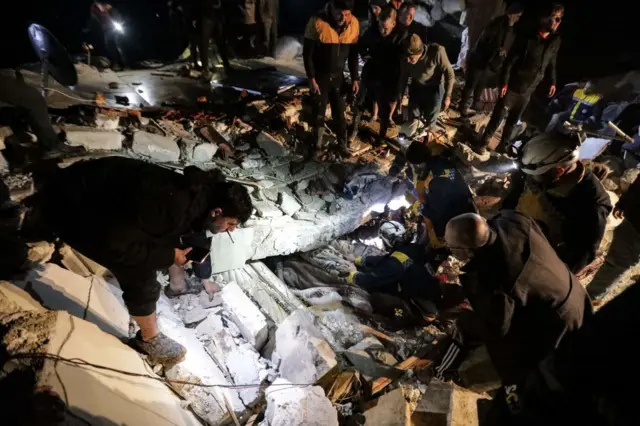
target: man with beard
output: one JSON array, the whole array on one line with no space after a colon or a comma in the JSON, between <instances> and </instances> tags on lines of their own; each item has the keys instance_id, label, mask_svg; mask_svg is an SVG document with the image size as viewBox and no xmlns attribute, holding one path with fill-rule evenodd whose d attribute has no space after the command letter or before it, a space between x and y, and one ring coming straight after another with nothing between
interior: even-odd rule
<instances>
[{"instance_id":1,"label":"man with beard","mask_svg":"<svg viewBox=\"0 0 640 426\"><path fill-rule=\"evenodd\" d=\"M541 19L536 33L517 37L503 66L500 78L500 98L493 111L491 118L479 143L473 147L480 154L484 154L489 143L502 122L506 118L501 141L501 149L506 149L515 128L526 108L534 91L547 73L550 83L549 96L553 97L556 91L556 60L561 41L556 33L562 21L564 13L564 7L558 4L554 4L549 15Z\"/></svg>"},{"instance_id":2,"label":"man with beard","mask_svg":"<svg viewBox=\"0 0 640 426\"><path fill-rule=\"evenodd\" d=\"M384 138L389 127L392 123L392 118L402 89L401 84L401 62L403 58L403 45L400 35L395 31L397 11L390 7L386 7L377 18L378 25L368 29L362 37L358 45L359 54L366 61L362 75L362 87L356 103L356 112L354 117L353 128L350 139L354 138L357 133L362 114L362 110L368 94L374 94L373 121L377 119L379 110L381 114L381 123L379 137Z\"/></svg>"},{"instance_id":3,"label":"man with beard","mask_svg":"<svg viewBox=\"0 0 640 426\"><path fill-rule=\"evenodd\" d=\"M341 91L344 79L343 72L344 65L347 60L351 77L353 94L357 96L359 89L358 60L358 53L355 47L359 37L359 23L356 17L352 15L354 0L330 0L324 9L312 16L305 30L303 53L304 64L314 102L313 143L317 157L323 148L324 126L327 103L331 104L331 113L336 125L336 133L341 155L346 157L351 156L348 147L347 127L345 117L345 101Z\"/></svg>"},{"instance_id":4,"label":"man with beard","mask_svg":"<svg viewBox=\"0 0 640 426\"><path fill-rule=\"evenodd\" d=\"M137 160L119 157L109 157L74 164L57 172L37 193L24 202L28 208L21 229L22 237L28 241L59 238L83 254L107 268L114 274L123 291L123 298L130 314L141 329L135 339L136 346L149 356L150 362L169 366L181 361L185 357L186 349L159 331L156 319L156 305L161 288L156 279L156 271L168 268L172 277L168 295L183 294L188 291L182 268L193 261L203 263L195 272L205 286L211 274L211 268L204 261L210 247L204 231L215 233L232 231L251 216L252 204L246 188L239 184L225 182L218 170L206 172L194 167L186 167L183 175L156 165ZM215 291L215 287L208 285L207 291Z\"/></svg>"},{"instance_id":5,"label":"man with beard","mask_svg":"<svg viewBox=\"0 0 640 426\"><path fill-rule=\"evenodd\" d=\"M415 17L417 6L411 2L404 2L400 7L398 13L398 29L403 35L404 39L408 39L413 34L417 34L424 44L427 42L427 27L419 22L415 21Z\"/></svg>"}]
</instances>

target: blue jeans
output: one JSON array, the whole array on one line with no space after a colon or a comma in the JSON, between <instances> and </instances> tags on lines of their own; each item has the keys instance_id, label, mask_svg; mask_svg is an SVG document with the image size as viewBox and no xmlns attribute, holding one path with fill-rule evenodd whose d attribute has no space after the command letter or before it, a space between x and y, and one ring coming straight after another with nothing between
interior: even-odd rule
<instances>
[{"instance_id":1,"label":"blue jeans","mask_svg":"<svg viewBox=\"0 0 640 426\"><path fill-rule=\"evenodd\" d=\"M418 119L423 118L429 128L436 122L436 120L441 110L444 97L444 86L441 82L439 85L425 85L411 84L409 91L409 108L412 119Z\"/></svg>"}]
</instances>

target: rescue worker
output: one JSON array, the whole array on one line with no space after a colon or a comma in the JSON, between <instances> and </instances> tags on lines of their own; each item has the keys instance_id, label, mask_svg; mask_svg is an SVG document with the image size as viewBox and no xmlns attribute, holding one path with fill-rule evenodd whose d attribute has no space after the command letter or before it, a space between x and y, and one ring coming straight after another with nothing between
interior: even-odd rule
<instances>
[{"instance_id":1,"label":"rescue worker","mask_svg":"<svg viewBox=\"0 0 640 426\"><path fill-rule=\"evenodd\" d=\"M414 301L421 307L424 312L431 314L437 313L436 305L441 297L441 291L439 282L429 271L426 266L427 258L424 245L405 242L405 228L400 222L388 221L382 224L379 231L379 235L390 254L382 256L369 256L356 258L355 263L359 270L351 272L346 280L348 284L356 285L370 293L384 293L403 297Z\"/></svg>"},{"instance_id":2,"label":"rescue worker","mask_svg":"<svg viewBox=\"0 0 640 426\"><path fill-rule=\"evenodd\" d=\"M423 43L427 43L427 28L428 27L414 20L417 7L415 3L409 2L403 2L398 11L398 29L402 32L405 39L409 39L411 35L415 34L419 35Z\"/></svg>"},{"instance_id":3,"label":"rescue worker","mask_svg":"<svg viewBox=\"0 0 640 426\"><path fill-rule=\"evenodd\" d=\"M91 6L90 21L89 28L97 34L100 34L99 38L103 40L105 50L110 61L112 70L119 71L126 67L126 61L124 52L121 46L121 38L124 33L124 24L120 14L111 4L99 2L93 2Z\"/></svg>"},{"instance_id":4,"label":"rescue worker","mask_svg":"<svg viewBox=\"0 0 640 426\"><path fill-rule=\"evenodd\" d=\"M573 273L577 273L594 260L604 234L608 215L612 210L611 200L598 178L579 161L579 141L572 136L555 133L543 133L533 138L525 145L520 154L519 165L520 170L512 175L510 189L503 201L502 209L515 210L531 217L537 221L559 256L568 266Z\"/></svg>"},{"instance_id":5,"label":"rescue worker","mask_svg":"<svg viewBox=\"0 0 640 426\"><path fill-rule=\"evenodd\" d=\"M428 244L434 251L445 247L444 237L446 225L452 218L465 213L476 213L477 209L474 202L472 193L462 175L453 162L442 155L432 155L427 146L423 143L416 141L411 144L406 153L406 160L412 166L419 206L425 227Z\"/></svg>"},{"instance_id":6,"label":"rescue worker","mask_svg":"<svg viewBox=\"0 0 640 426\"><path fill-rule=\"evenodd\" d=\"M211 70L209 67L209 47L210 39L212 36L216 45L217 52L222 62L225 72L232 71L229 60L228 39L229 38L227 16L229 12L223 0L199 0L201 13L199 21L199 30L200 38L199 53L203 71L202 78L206 80L210 80L212 76Z\"/></svg>"},{"instance_id":7,"label":"rescue worker","mask_svg":"<svg viewBox=\"0 0 640 426\"><path fill-rule=\"evenodd\" d=\"M409 88L409 109L413 120L423 119L428 129L433 127L441 110L447 110L450 104L455 79L455 75L446 53L444 47L434 43L424 44L418 34L414 34L409 37L406 51L408 66L408 76L412 79Z\"/></svg>"},{"instance_id":8,"label":"rescue worker","mask_svg":"<svg viewBox=\"0 0 640 426\"><path fill-rule=\"evenodd\" d=\"M356 17L352 15L354 0L329 0L324 10L320 11L312 16L306 28L303 52L304 65L310 84L311 93L314 97L314 107L313 140L316 156L320 155L323 147L324 127L326 108L327 104L331 104L331 113L336 125L335 131L341 154L347 157L351 155L348 148L347 127L345 117L345 102L342 93L344 61L347 61L351 77L353 94L357 96L359 89L358 60L358 52L355 46L359 37L359 23Z\"/></svg>"},{"instance_id":9,"label":"rescue worker","mask_svg":"<svg viewBox=\"0 0 640 426\"><path fill-rule=\"evenodd\" d=\"M615 229L612 242L603 264L587 287L587 291L593 300L595 305L600 305L603 299L625 273L640 262L640 179L637 178L628 189L620 198L613 211L614 217L625 220Z\"/></svg>"},{"instance_id":10,"label":"rescue worker","mask_svg":"<svg viewBox=\"0 0 640 426\"><path fill-rule=\"evenodd\" d=\"M81 147L72 147L64 143L64 135L59 135L52 126L46 102L39 90L26 84L21 76L17 74L18 78L6 75L0 75L0 101L12 105L22 112L36 137L38 142L45 152L45 156L51 156L59 154L65 154L82 152L85 149Z\"/></svg>"},{"instance_id":11,"label":"rescue worker","mask_svg":"<svg viewBox=\"0 0 640 426\"><path fill-rule=\"evenodd\" d=\"M447 224L445 238L448 246L455 257L466 263L461 270L460 282L473 310L462 312L457 320L457 326L464 340L485 342L491 360L502 381L503 388L494 398L494 404L514 402L512 396L522 384L526 377L545 358L550 355L560 342L576 332L592 313L590 300L579 281L559 258L534 220L514 211L503 211L488 221L476 214L464 214L453 219Z\"/></svg>"},{"instance_id":12,"label":"rescue worker","mask_svg":"<svg viewBox=\"0 0 640 426\"><path fill-rule=\"evenodd\" d=\"M355 107L355 112L350 140L356 136L366 100L368 94L372 93L374 100L372 120L377 120L379 110L381 114L381 122L379 138L386 137L387 130L393 123L392 119L402 89L401 68L400 64L403 59L403 45L400 34L396 31L397 13L395 9L387 6L378 17L378 27L368 28L361 38L358 44L358 52L365 62L362 74L362 83Z\"/></svg>"},{"instance_id":13,"label":"rescue worker","mask_svg":"<svg viewBox=\"0 0 640 426\"><path fill-rule=\"evenodd\" d=\"M546 130L549 131L555 130L557 126L567 121L573 124L582 124L582 126L599 128L601 115L603 110L603 96L595 91L594 85L590 80L584 84L584 87L575 89L563 111L553 115Z\"/></svg>"},{"instance_id":14,"label":"rescue worker","mask_svg":"<svg viewBox=\"0 0 640 426\"><path fill-rule=\"evenodd\" d=\"M474 145L474 150L480 154L486 154L486 148L501 124L506 119L502 133L501 146L502 151L507 149L516 126L527 106L533 93L547 73L550 82L549 97L553 97L556 92L556 60L561 41L556 33L562 21L564 13L564 7L555 3L552 7L550 15L541 19L536 33L517 36L500 73L500 97L494 109L490 120L478 145Z\"/></svg>"},{"instance_id":15,"label":"rescue worker","mask_svg":"<svg viewBox=\"0 0 640 426\"><path fill-rule=\"evenodd\" d=\"M476 44L471 50L467 58L467 63L465 83L460 104L460 110L463 117L469 116L472 103L478 103L488 80L499 73L515 37L514 26L519 20L523 12L523 7L518 3L513 3L508 6L505 14L492 20L482 33Z\"/></svg>"},{"instance_id":16,"label":"rescue worker","mask_svg":"<svg viewBox=\"0 0 640 426\"><path fill-rule=\"evenodd\" d=\"M230 232L248 219L252 210L252 203L246 188L236 183L223 182L219 171L206 172L194 167L185 167L183 175L147 162L119 157L108 157L73 164L48 179L40 190L24 203L28 208L21 231L24 240L33 241L60 239L83 254L109 269L116 277L123 291L123 298L128 311L140 328L134 342L139 350L149 355L150 362L171 365L181 361L186 353L185 348L159 331L156 319L156 304L161 288L156 279L156 271L169 268L172 273L169 295L176 295L187 292L186 283L175 272L191 262L189 242L197 240L194 234ZM206 272L207 265L203 265L201 272ZM202 281L211 277L200 275ZM211 291L216 289L210 285L206 288ZM192 259L195 263L203 259Z\"/></svg>"},{"instance_id":17,"label":"rescue worker","mask_svg":"<svg viewBox=\"0 0 640 426\"><path fill-rule=\"evenodd\" d=\"M275 51L278 35L278 24L279 4L279 0L259 0L258 5L258 18L262 32L261 37L262 49L261 53L271 57L275 57Z\"/></svg>"}]
</instances>

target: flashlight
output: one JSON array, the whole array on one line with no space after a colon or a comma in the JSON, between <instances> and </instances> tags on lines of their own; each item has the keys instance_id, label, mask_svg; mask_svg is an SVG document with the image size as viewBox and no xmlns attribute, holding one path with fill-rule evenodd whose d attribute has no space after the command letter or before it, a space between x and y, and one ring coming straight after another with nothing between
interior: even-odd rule
<instances>
[{"instance_id":1,"label":"flashlight","mask_svg":"<svg viewBox=\"0 0 640 426\"><path fill-rule=\"evenodd\" d=\"M116 31L121 33L124 34L124 27L122 23L115 21L113 21L113 26Z\"/></svg>"}]
</instances>

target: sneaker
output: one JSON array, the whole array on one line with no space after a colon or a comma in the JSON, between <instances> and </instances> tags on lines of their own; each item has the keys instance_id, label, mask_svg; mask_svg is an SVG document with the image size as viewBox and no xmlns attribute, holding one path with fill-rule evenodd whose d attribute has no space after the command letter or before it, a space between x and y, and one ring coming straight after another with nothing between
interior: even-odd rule
<instances>
[{"instance_id":1,"label":"sneaker","mask_svg":"<svg viewBox=\"0 0 640 426\"><path fill-rule=\"evenodd\" d=\"M161 364L166 368L170 368L184 360L187 351L185 347L161 333L150 340L146 342L142 340L140 332L138 332L134 340L135 347L141 352L148 355L149 363L153 365L157 364Z\"/></svg>"}]
</instances>

